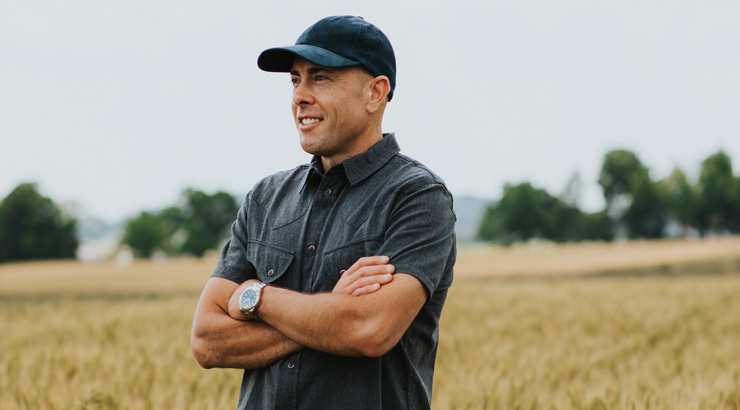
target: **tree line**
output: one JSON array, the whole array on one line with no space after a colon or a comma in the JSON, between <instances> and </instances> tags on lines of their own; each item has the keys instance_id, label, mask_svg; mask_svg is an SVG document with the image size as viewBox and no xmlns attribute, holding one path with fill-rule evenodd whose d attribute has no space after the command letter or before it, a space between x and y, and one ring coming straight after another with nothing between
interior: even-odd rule
<instances>
[{"instance_id":1,"label":"tree line","mask_svg":"<svg viewBox=\"0 0 740 410\"><path fill-rule=\"evenodd\" d=\"M599 212L589 213L581 211L577 204L577 179L570 182L564 193L555 196L526 182L516 185L505 185L502 199L486 208L478 233L478 239L506 244L538 238L560 242L568 241L625 239L700 236L712 234L740 234L740 178L733 174L730 158L723 150L711 155L702 162L698 179L692 182L678 166L669 176L658 180L651 179L649 168L643 164L635 153L627 150L612 150L605 155L598 179L605 201L605 208Z\"/></svg>"},{"instance_id":2,"label":"tree line","mask_svg":"<svg viewBox=\"0 0 740 410\"><path fill-rule=\"evenodd\" d=\"M563 193L555 196L527 182L504 186L503 195L499 201L487 207L478 231L478 239L505 244L537 238L555 241L610 240L617 238L651 238L740 233L740 177L733 175L731 159L721 150L702 161L699 178L692 182L681 169L677 167L667 178L652 180L648 169L634 153L626 150L614 150L605 154L598 180L605 198L605 209L592 213L584 212L578 206L580 180L573 178ZM177 205L153 212L145 211L127 221L121 243L129 246L138 257L150 257L158 250L171 255L186 254L201 256L208 250L218 248L229 235L229 228L236 216L239 205L233 196L225 192L210 194L194 189L186 189ZM0 262L21 260L74 258L79 243L76 218L66 213L49 198L40 194L35 183L21 183L0 202Z\"/></svg>"},{"instance_id":3,"label":"tree line","mask_svg":"<svg viewBox=\"0 0 740 410\"><path fill-rule=\"evenodd\" d=\"M143 211L137 216L127 220L120 244L129 246L137 257L149 258L158 250L171 255L182 254L201 256L208 250L216 248L229 236L229 228L236 216L239 205L233 196L224 192L209 194L193 189L185 189L178 204L156 212ZM21 183L0 202L0 262L45 259L64 259L75 258L79 242L77 229L78 221L50 199L40 194L36 183Z\"/></svg>"}]
</instances>

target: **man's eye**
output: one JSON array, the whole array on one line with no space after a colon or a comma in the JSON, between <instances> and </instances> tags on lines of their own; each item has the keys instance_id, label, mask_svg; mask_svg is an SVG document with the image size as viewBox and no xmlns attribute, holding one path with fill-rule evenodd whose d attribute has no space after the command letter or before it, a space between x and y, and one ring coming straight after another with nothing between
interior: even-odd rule
<instances>
[{"instance_id":1,"label":"man's eye","mask_svg":"<svg viewBox=\"0 0 740 410\"><path fill-rule=\"evenodd\" d=\"M294 86L299 84L300 83L300 79L296 78L291 78L291 82Z\"/></svg>"},{"instance_id":2,"label":"man's eye","mask_svg":"<svg viewBox=\"0 0 740 410\"><path fill-rule=\"evenodd\" d=\"M319 81L326 80L327 78L327 77L320 75L318 75L314 77L314 81Z\"/></svg>"}]
</instances>

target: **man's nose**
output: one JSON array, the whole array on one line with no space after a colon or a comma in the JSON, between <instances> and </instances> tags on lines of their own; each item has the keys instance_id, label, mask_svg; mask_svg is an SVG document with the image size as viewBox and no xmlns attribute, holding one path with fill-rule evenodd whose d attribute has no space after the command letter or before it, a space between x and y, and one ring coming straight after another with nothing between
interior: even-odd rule
<instances>
[{"instance_id":1,"label":"man's nose","mask_svg":"<svg viewBox=\"0 0 740 410\"><path fill-rule=\"evenodd\" d=\"M293 94L293 103L296 105L305 105L313 103L313 94L311 88L303 82L299 82L297 86L294 87Z\"/></svg>"}]
</instances>

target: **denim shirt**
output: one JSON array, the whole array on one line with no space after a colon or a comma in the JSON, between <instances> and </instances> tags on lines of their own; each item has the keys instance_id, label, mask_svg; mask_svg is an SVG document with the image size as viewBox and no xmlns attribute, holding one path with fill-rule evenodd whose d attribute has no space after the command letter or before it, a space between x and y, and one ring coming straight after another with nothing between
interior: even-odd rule
<instances>
[{"instance_id":1,"label":"denim shirt","mask_svg":"<svg viewBox=\"0 0 740 410\"><path fill-rule=\"evenodd\" d=\"M248 279L257 279L272 285L308 293L331 291L345 269L363 256L388 255L397 272L414 276L425 286L428 299L397 345L380 358L344 357L307 348L264 368L245 371L242 381L238 409L428 409L431 403L433 370L438 343L439 317L452 280L456 251L452 197L442 180L421 164L401 154L394 135L387 134L366 152L350 158L323 173L320 158L314 158L310 164L269 176L258 183L247 196L232 227L232 237L225 245L213 276L222 277L240 283Z\"/></svg>"}]
</instances>

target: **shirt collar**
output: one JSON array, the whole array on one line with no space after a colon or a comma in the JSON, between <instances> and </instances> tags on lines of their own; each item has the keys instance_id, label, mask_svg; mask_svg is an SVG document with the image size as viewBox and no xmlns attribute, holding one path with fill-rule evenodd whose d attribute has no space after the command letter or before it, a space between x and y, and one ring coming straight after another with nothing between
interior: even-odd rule
<instances>
[{"instance_id":1,"label":"shirt collar","mask_svg":"<svg viewBox=\"0 0 740 410\"><path fill-rule=\"evenodd\" d=\"M343 167L349 184L354 185L365 179L377 171L399 152L400 148L396 140L394 133L383 134L382 139L365 152L354 156L345 160L336 167ZM314 156L309 164L305 180L300 192L302 192L311 179L316 175L321 176L324 174L320 157Z\"/></svg>"},{"instance_id":2,"label":"shirt collar","mask_svg":"<svg viewBox=\"0 0 740 410\"><path fill-rule=\"evenodd\" d=\"M307 170L305 179L303 184L298 194L302 194L304 190L312 178L316 176L322 176L323 174L322 166L321 164L320 157L314 156L309 165Z\"/></svg>"},{"instance_id":3,"label":"shirt collar","mask_svg":"<svg viewBox=\"0 0 740 410\"><path fill-rule=\"evenodd\" d=\"M387 163L393 157L401 150L395 138L394 132L393 133L383 134L383 138L367 151L347 159L343 163L349 184L354 185L362 181L377 171Z\"/></svg>"}]
</instances>

